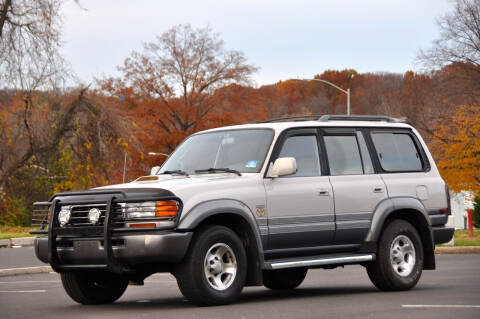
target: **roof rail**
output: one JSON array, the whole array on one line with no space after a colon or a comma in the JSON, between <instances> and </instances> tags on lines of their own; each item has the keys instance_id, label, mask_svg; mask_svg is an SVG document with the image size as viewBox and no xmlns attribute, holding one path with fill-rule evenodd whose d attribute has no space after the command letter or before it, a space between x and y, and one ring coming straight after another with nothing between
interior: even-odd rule
<instances>
[{"instance_id":1,"label":"roof rail","mask_svg":"<svg viewBox=\"0 0 480 319\"><path fill-rule=\"evenodd\" d=\"M254 123L270 123L274 122L291 121L296 121L313 120L317 120L322 116L318 115L305 115L303 116L294 116L288 117L276 118L268 120L256 122Z\"/></svg>"},{"instance_id":2,"label":"roof rail","mask_svg":"<svg viewBox=\"0 0 480 319\"><path fill-rule=\"evenodd\" d=\"M406 119L401 119L378 115L323 115L317 120L321 122L338 121L381 121L391 123L407 123Z\"/></svg>"}]
</instances>

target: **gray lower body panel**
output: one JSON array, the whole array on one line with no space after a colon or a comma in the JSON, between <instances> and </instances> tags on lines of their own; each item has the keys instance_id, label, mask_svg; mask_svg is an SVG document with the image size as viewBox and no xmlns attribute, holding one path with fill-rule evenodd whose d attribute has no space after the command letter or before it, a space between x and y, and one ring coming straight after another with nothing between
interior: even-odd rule
<instances>
[{"instance_id":1,"label":"gray lower body panel","mask_svg":"<svg viewBox=\"0 0 480 319\"><path fill-rule=\"evenodd\" d=\"M437 244L447 243L448 242L453 238L455 229L450 227L432 227L433 234L434 238L434 243Z\"/></svg>"},{"instance_id":2,"label":"gray lower body panel","mask_svg":"<svg viewBox=\"0 0 480 319\"><path fill-rule=\"evenodd\" d=\"M123 263L131 265L145 263L176 263L182 260L186 253L193 233L191 232L164 232L155 234L141 234L116 236L112 237L114 257ZM57 250L59 261L63 264L100 264L105 263L105 254L103 244L103 238L94 238L84 237L80 238L62 237L57 239ZM35 239L35 252L38 258L43 262L48 263L48 237L39 237Z\"/></svg>"}]
</instances>

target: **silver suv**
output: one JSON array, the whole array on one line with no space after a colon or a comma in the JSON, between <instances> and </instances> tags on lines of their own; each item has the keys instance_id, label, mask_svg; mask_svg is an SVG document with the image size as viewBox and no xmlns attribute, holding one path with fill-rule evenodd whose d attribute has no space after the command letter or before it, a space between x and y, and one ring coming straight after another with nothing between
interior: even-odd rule
<instances>
[{"instance_id":1,"label":"silver suv","mask_svg":"<svg viewBox=\"0 0 480 319\"><path fill-rule=\"evenodd\" d=\"M156 272L170 272L176 277L180 290L186 298L199 305L214 305L232 303L239 295L244 286L263 285L271 289L294 289L303 282L309 268L330 268L350 264L364 265L373 284L381 290L408 290L416 285L424 269L435 269L434 245L452 239L454 229L445 227L450 210L449 189L439 174L433 159L420 135L412 126L397 119L379 116L325 116L321 117L280 119L259 123L218 128L197 133L189 137L174 151L161 168L154 168L152 174L125 184L108 186L85 191L55 194L49 201L35 204L48 208L41 229L32 233L44 234L35 240L36 256L61 274L63 286L72 299L83 304L111 303L121 296L129 284L142 284L145 278Z\"/></svg>"}]
</instances>

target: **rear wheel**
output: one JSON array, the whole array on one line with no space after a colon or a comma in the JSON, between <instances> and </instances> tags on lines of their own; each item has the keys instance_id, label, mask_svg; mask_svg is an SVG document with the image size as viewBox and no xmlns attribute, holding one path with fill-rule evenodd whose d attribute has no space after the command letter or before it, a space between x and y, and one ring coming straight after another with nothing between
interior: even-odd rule
<instances>
[{"instance_id":1,"label":"rear wheel","mask_svg":"<svg viewBox=\"0 0 480 319\"><path fill-rule=\"evenodd\" d=\"M222 226L205 226L196 233L188 252L185 258L175 271L175 275L180 289L183 295L188 299L198 305L203 306L226 304L233 302L241 292L244 286L246 278L247 260L245 250L241 241L237 235L229 228Z\"/></svg>"},{"instance_id":2,"label":"rear wheel","mask_svg":"<svg viewBox=\"0 0 480 319\"><path fill-rule=\"evenodd\" d=\"M289 269L269 270L263 272L263 280L265 287L274 290L291 290L296 288L302 283L306 276L308 269L306 268L293 268Z\"/></svg>"},{"instance_id":3,"label":"rear wheel","mask_svg":"<svg viewBox=\"0 0 480 319\"><path fill-rule=\"evenodd\" d=\"M370 279L377 288L387 291L406 290L413 288L417 283L422 273L424 259L422 241L417 231L409 222L402 220L392 220L385 228L379 242L376 260L366 267Z\"/></svg>"},{"instance_id":4,"label":"rear wheel","mask_svg":"<svg viewBox=\"0 0 480 319\"><path fill-rule=\"evenodd\" d=\"M128 285L128 281L120 276L105 272L70 272L68 273L62 273L61 278L63 286L68 295L76 302L87 305L94 304L107 304L115 301L122 296Z\"/></svg>"}]
</instances>

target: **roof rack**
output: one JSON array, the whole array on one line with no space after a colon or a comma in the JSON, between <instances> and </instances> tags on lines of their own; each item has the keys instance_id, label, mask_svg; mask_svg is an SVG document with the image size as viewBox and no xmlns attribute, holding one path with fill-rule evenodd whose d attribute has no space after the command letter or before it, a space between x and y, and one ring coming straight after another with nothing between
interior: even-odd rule
<instances>
[{"instance_id":1,"label":"roof rack","mask_svg":"<svg viewBox=\"0 0 480 319\"><path fill-rule=\"evenodd\" d=\"M298 121L313 120L317 120L322 116L318 115L305 115L303 116L294 116L288 117L276 118L268 120L257 122L255 123L270 123L274 122L291 121Z\"/></svg>"},{"instance_id":2,"label":"roof rack","mask_svg":"<svg viewBox=\"0 0 480 319\"><path fill-rule=\"evenodd\" d=\"M321 122L338 121L381 121L391 123L406 123L406 119L401 119L378 115L323 115L317 120Z\"/></svg>"},{"instance_id":3,"label":"roof rack","mask_svg":"<svg viewBox=\"0 0 480 319\"><path fill-rule=\"evenodd\" d=\"M336 121L375 121L393 123L409 123L405 118L394 118L386 116L378 115L306 115L302 116L296 116L277 118L272 119L263 121L255 122L256 123L268 123L288 121L305 121L310 120L323 122Z\"/></svg>"}]
</instances>

